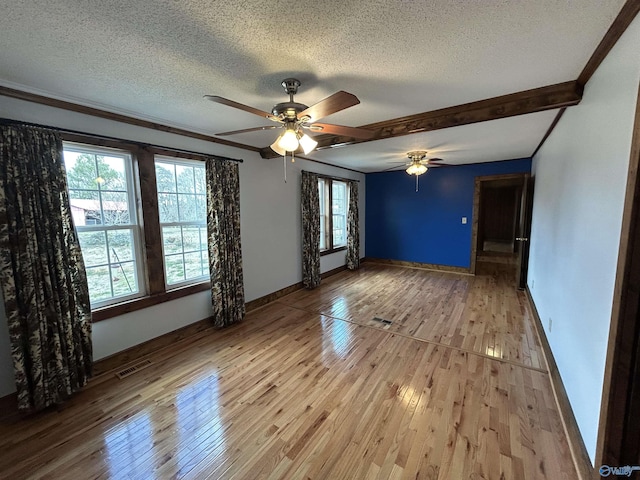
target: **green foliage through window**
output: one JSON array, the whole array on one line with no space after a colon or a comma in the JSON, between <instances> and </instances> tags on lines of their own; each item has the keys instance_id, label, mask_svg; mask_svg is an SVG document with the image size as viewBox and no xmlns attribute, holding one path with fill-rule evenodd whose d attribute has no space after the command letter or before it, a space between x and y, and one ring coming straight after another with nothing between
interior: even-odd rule
<instances>
[{"instance_id":1,"label":"green foliage through window","mask_svg":"<svg viewBox=\"0 0 640 480\"><path fill-rule=\"evenodd\" d=\"M133 196L131 190L132 161L129 154L65 145L64 156L72 214L79 237L89 285L89 290L92 307L102 306L142 294L138 279L137 228Z\"/></svg>"},{"instance_id":2,"label":"green foliage through window","mask_svg":"<svg viewBox=\"0 0 640 480\"><path fill-rule=\"evenodd\" d=\"M318 182L320 204L321 226L320 231L321 235L320 244L320 250L330 250L346 246L347 240L346 224L347 220L348 192L348 188L346 183L341 181L335 180L329 178L319 177Z\"/></svg>"},{"instance_id":3,"label":"green foliage through window","mask_svg":"<svg viewBox=\"0 0 640 480\"><path fill-rule=\"evenodd\" d=\"M205 166L203 162L189 162L161 157L157 159L155 164L158 195L159 216L161 226L163 251L167 285L178 285L206 279L209 274L206 220L206 199Z\"/></svg>"}]
</instances>

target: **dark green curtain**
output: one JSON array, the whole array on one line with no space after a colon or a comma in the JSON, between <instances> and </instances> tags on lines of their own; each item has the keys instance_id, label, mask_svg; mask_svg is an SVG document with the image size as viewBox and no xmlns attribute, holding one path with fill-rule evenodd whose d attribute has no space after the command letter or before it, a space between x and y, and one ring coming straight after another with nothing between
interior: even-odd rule
<instances>
[{"instance_id":1,"label":"dark green curtain","mask_svg":"<svg viewBox=\"0 0 640 480\"><path fill-rule=\"evenodd\" d=\"M245 305L240 228L240 199L238 163L209 157L206 163L207 187L207 211L208 247L214 324L218 327L230 325L243 319L245 315Z\"/></svg>"},{"instance_id":2,"label":"dark green curtain","mask_svg":"<svg viewBox=\"0 0 640 480\"><path fill-rule=\"evenodd\" d=\"M320 263L320 207L318 185L318 175L307 171L302 171L301 198L302 222L302 231L303 235L302 242L303 284L307 289L312 289L318 286L321 280Z\"/></svg>"},{"instance_id":3,"label":"dark green curtain","mask_svg":"<svg viewBox=\"0 0 640 480\"><path fill-rule=\"evenodd\" d=\"M358 193L358 183L354 181L349 182L349 200L347 222L347 244L346 265L349 270L355 270L359 268L360 262L359 246L360 242L359 233Z\"/></svg>"},{"instance_id":4,"label":"dark green curtain","mask_svg":"<svg viewBox=\"0 0 640 480\"><path fill-rule=\"evenodd\" d=\"M92 371L91 314L88 287L82 254L70 211L66 177L62 157L62 141L54 131L31 127L11 125L0 127L0 277L11 342L19 409L25 411L39 410L60 402L85 385Z\"/></svg>"}]
</instances>

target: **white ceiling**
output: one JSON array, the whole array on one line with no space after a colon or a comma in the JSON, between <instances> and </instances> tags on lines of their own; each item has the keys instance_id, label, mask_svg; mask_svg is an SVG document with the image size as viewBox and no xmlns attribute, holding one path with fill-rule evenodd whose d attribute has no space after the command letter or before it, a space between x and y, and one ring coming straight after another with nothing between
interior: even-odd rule
<instances>
[{"instance_id":1,"label":"white ceiling","mask_svg":"<svg viewBox=\"0 0 640 480\"><path fill-rule=\"evenodd\" d=\"M0 17L0 84L206 134L271 124L259 117L202 99L204 94L220 95L269 112L274 104L288 100L279 82L293 75L303 82L295 101L310 105L341 89L357 95L362 103L322 120L328 123L358 126L576 79L622 6L625 0L470 0L376 1L333 0L317 2L222 0L104 0L96 3L89 0L4 0ZM307 157L363 171L378 171L404 159L408 150L425 149L449 163L483 162L530 156L556 115L549 111L314 152ZM252 146L265 147L276 137L273 131L224 137Z\"/></svg>"}]
</instances>

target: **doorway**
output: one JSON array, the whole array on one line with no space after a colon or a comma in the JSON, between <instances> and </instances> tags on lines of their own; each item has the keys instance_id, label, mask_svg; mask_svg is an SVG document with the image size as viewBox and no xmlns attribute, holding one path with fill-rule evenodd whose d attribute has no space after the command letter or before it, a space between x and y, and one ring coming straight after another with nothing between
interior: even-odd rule
<instances>
[{"instance_id":1,"label":"doorway","mask_svg":"<svg viewBox=\"0 0 640 480\"><path fill-rule=\"evenodd\" d=\"M520 288L521 278L526 278L526 264L528 260L528 226L530 219L528 212L528 199L533 191L529 187L530 174L522 173L476 177L475 181L472 228L471 261L471 273L475 275L478 262L503 264L507 268L512 269L517 277L516 285Z\"/></svg>"}]
</instances>

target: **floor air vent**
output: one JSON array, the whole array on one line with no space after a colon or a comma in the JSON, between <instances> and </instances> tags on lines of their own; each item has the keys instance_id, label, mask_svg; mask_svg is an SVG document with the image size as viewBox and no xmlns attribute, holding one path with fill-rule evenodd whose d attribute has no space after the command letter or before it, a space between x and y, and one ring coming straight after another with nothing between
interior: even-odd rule
<instances>
[{"instance_id":1,"label":"floor air vent","mask_svg":"<svg viewBox=\"0 0 640 480\"><path fill-rule=\"evenodd\" d=\"M374 321L381 323L385 325L391 325L393 322L391 320L383 319L378 317L374 317L373 320Z\"/></svg>"},{"instance_id":2,"label":"floor air vent","mask_svg":"<svg viewBox=\"0 0 640 480\"><path fill-rule=\"evenodd\" d=\"M153 363L148 359L143 361L125 368L123 370L116 372L116 376L121 379L131 375L151 365Z\"/></svg>"}]
</instances>

